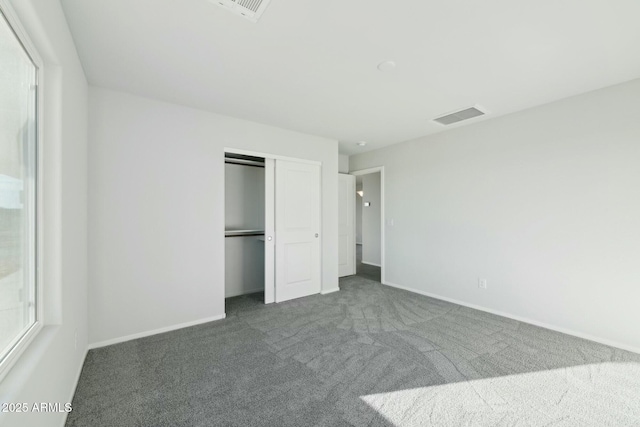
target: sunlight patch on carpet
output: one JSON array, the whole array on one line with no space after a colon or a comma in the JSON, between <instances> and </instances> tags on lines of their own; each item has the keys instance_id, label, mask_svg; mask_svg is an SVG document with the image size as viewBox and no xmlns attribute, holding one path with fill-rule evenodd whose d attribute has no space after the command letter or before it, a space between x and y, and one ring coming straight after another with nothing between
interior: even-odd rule
<instances>
[{"instance_id":1,"label":"sunlight patch on carpet","mask_svg":"<svg viewBox=\"0 0 640 427\"><path fill-rule=\"evenodd\" d=\"M575 425L586 426L640 426L640 364L607 362L594 364L573 366L565 368L482 379L360 396L365 403L397 427L434 425L441 426L521 426Z\"/></svg>"}]
</instances>

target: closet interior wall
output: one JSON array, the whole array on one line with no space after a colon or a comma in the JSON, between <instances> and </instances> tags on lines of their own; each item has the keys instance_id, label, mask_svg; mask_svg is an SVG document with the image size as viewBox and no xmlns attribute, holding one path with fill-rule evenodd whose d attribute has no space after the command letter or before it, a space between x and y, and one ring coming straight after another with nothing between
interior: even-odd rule
<instances>
[{"instance_id":1,"label":"closet interior wall","mask_svg":"<svg viewBox=\"0 0 640 427\"><path fill-rule=\"evenodd\" d=\"M265 195L265 168L255 164L238 162L232 163L226 161L225 166L225 298L263 291L265 287L264 264Z\"/></svg>"}]
</instances>

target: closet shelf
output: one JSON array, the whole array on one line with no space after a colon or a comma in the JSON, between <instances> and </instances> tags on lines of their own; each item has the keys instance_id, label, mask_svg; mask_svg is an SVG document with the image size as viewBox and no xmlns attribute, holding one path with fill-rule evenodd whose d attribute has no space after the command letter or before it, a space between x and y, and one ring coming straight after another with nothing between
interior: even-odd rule
<instances>
[{"instance_id":1,"label":"closet shelf","mask_svg":"<svg viewBox=\"0 0 640 427\"><path fill-rule=\"evenodd\" d=\"M225 230L225 237L234 237L255 236L264 236L264 230Z\"/></svg>"}]
</instances>

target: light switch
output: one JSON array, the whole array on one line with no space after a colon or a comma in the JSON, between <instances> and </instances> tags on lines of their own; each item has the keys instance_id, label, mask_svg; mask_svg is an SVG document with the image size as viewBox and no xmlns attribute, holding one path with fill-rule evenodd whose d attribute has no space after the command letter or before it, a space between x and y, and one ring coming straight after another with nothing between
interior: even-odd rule
<instances>
[{"instance_id":1,"label":"light switch","mask_svg":"<svg viewBox=\"0 0 640 427\"><path fill-rule=\"evenodd\" d=\"M364 206L366 207L370 207L371 205L371 203L369 202L364 202Z\"/></svg>"}]
</instances>

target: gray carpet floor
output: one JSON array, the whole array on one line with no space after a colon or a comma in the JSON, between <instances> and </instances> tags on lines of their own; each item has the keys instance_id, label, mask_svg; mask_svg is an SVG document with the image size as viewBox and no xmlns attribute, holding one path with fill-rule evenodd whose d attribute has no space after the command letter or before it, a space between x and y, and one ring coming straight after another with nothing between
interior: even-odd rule
<instances>
[{"instance_id":1,"label":"gray carpet floor","mask_svg":"<svg viewBox=\"0 0 640 427\"><path fill-rule=\"evenodd\" d=\"M634 354L475 310L391 288L355 275L341 281L341 291L327 296L316 295L276 305L263 306L260 294L227 300L228 319L89 351L66 426L496 426L640 426L640 355Z\"/></svg>"}]
</instances>

